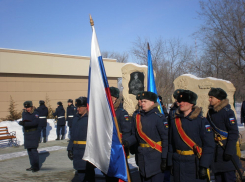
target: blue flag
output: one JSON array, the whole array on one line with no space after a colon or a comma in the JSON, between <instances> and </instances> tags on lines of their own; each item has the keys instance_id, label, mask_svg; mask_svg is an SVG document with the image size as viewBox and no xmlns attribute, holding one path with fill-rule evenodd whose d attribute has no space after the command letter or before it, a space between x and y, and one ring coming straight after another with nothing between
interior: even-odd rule
<instances>
[{"instance_id":1,"label":"blue flag","mask_svg":"<svg viewBox=\"0 0 245 182\"><path fill-rule=\"evenodd\" d=\"M155 81L153 69L152 62L151 54L149 44L148 45L148 76L147 91L149 91L155 93L157 95L158 95L157 92ZM158 108L160 112L164 115L164 114L159 98L157 98L157 102L159 103L159 108Z\"/></svg>"}]
</instances>

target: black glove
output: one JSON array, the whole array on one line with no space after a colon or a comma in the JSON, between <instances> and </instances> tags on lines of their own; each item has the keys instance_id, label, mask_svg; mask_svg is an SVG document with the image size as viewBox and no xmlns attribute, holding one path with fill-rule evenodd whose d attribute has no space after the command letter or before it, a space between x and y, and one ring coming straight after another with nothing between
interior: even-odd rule
<instances>
[{"instance_id":1,"label":"black glove","mask_svg":"<svg viewBox=\"0 0 245 182\"><path fill-rule=\"evenodd\" d=\"M206 179L208 177L207 172L207 168L200 166L199 169L199 178L202 179Z\"/></svg>"},{"instance_id":2,"label":"black glove","mask_svg":"<svg viewBox=\"0 0 245 182\"><path fill-rule=\"evenodd\" d=\"M161 166L160 166L163 173L166 169L167 167L167 161L164 157L161 161Z\"/></svg>"},{"instance_id":3,"label":"black glove","mask_svg":"<svg viewBox=\"0 0 245 182\"><path fill-rule=\"evenodd\" d=\"M68 158L71 160L73 160L73 152L70 150L68 150Z\"/></svg>"},{"instance_id":4,"label":"black glove","mask_svg":"<svg viewBox=\"0 0 245 182\"><path fill-rule=\"evenodd\" d=\"M224 158L225 161L228 161L232 159L232 156L228 154L224 154L223 158Z\"/></svg>"},{"instance_id":5,"label":"black glove","mask_svg":"<svg viewBox=\"0 0 245 182\"><path fill-rule=\"evenodd\" d=\"M123 144L125 148L129 148L129 143L125 140L123 140L122 143Z\"/></svg>"},{"instance_id":6,"label":"black glove","mask_svg":"<svg viewBox=\"0 0 245 182\"><path fill-rule=\"evenodd\" d=\"M24 121L19 121L19 125L24 126Z\"/></svg>"}]
</instances>

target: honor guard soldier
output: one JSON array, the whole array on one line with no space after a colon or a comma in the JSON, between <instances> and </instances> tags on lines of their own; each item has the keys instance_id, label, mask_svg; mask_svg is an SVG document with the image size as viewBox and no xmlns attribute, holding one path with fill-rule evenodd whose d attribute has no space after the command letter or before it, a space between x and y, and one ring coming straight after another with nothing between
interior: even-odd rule
<instances>
[{"instance_id":1,"label":"honor guard soldier","mask_svg":"<svg viewBox=\"0 0 245 182\"><path fill-rule=\"evenodd\" d=\"M136 100L138 100L138 105L137 103L136 109L133 114L132 117L135 118L136 118L136 116L141 110L141 94L143 93L140 93L136 95Z\"/></svg>"},{"instance_id":2,"label":"honor guard soldier","mask_svg":"<svg viewBox=\"0 0 245 182\"><path fill-rule=\"evenodd\" d=\"M159 101L160 99L161 106L163 110L164 114L167 120L168 117L168 114L166 106L163 104L162 100L162 96L158 95Z\"/></svg>"},{"instance_id":3,"label":"honor guard soldier","mask_svg":"<svg viewBox=\"0 0 245 182\"><path fill-rule=\"evenodd\" d=\"M47 119L48 113L48 109L45 105L45 102L42 100L39 101L40 106L36 109L39 114L38 129L39 127L40 134L40 138L39 143L41 143L42 139L42 135L43 137L43 142L46 143L47 141L46 135Z\"/></svg>"},{"instance_id":4,"label":"honor guard soldier","mask_svg":"<svg viewBox=\"0 0 245 182\"><path fill-rule=\"evenodd\" d=\"M24 138L24 146L27 151L29 158L31 166L30 168L26 169L26 171L30 171L35 172L39 171L39 155L37 150L39 143L40 131L39 133L38 126L38 120L39 116L37 111L34 111L34 107L33 106L32 101L28 101L24 102L25 111L23 111L22 116L22 121L18 122L20 123L18 124L23 126Z\"/></svg>"},{"instance_id":5,"label":"honor guard soldier","mask_svg":"<svg viewBox=\"0 0 245 182\"><path fill-rule=\"evenodd\" d=\"M85 151L86 143L87 132L88 120L87 99L86 97L79 97L75 102L77 109L78 114L75 115L73 119L72 135L67 148L68 154L68 158L73 161L73 165L75 170L77 170L74 177L72 181L78 181L82 182L84 181L95 182L95 175L94 166L90 163L86 161L82 160Z\"/></svg>"},{"instance_id":6,"label":"honor guard soldier","mask_svg":"<svg viewBox=\"0 0 245 182\"><path fill-rule=\"evenodd\" d=\"M57 129L56 131L57 135L57 139L55 140L60 140L60 131L62 136L61 139L62 140L66 139L65 138L65 126L66 122L65 117L65 111L63 107L62 102L57 102L57 107L55 113L53 113L53 116L57 116Z\"/></svg>"},{"instance_id":7,"label":"honor guard soldier","mask_svg":"<svg viewBox=\"0 0 245 182\"><path fill-rule=\"evenodd\" d=\"M214 132L215 140L217 145L215 151L214 160L213 171L215 175L215 182L236 182L235 170L236 170L235 165L239 164L239 159L237 155L236 145L238 138L239 133L236 118L233 111L232 112L231 107L227 98L227 93L223 89L219 88L211 88L208 94L209 96L209 100L210 104L207 116L207 120L208 119ZM232 160L236 163L234 166Z\"/></svg>"},{"instance_id":8,"label":"honor guard soldier","mask_svg":"<svg viewBox=\"0 0 245 182\"><path fill-rule=\"evenodd\" d=\"M168 149L168 124L166 119L163 114L159 113L157 99L157 95L152 92L144 92L141 94L142 104L142 110L135 116L137 117L132 119L134 124L132 130L132 134L130 137L123 141L124 146L127 147L131 146L136 143L138 143L137 159L138 163L141 180L143 182L163 182L164 178L164 173L163 173L166 169L166 161Z\"/></svg>"},{"instance_id":9,"label":"honor guard soldier","mask_svg":"<svg viewBox=\"0 0 245 182\"><path fill-rule=\"evenodd\" d=\"M197 95L193 92L189 90L184 90L177 96L177 100L179 104L179 107L175 114L175 117L171 121L169 144L168 163L169 166L172 166L172 171L173 177L174 182L191 182L208 181L209 171L208 169L212 163L215 145L213 137L213 133L210 126L208 120L201 115L201 108L196 106Z\"/></svg>"},{"instance_id":10,"label":"honor guard soldier","mask_svg":"<svg viewBox=\"0 0 245 182\"><path fill-rule=\"evenodd\" d=\"M170 108L169 115L169 119L168 117L169 123L170 125L170 121L174 118L175 118L175 113L179 107L178 105L177 98L178 94L182 92L184 90L182 89L178 89L174 91L173 96L175 100L175 101Z\"/></svg>"},{"instance_id":11,"label":"honor guard soldier","mask_svg":"<svg viewBox=\"0 0 245 182\"><path fill-rule=\"evenodd\" d=\"M68 121L68 124L70 136L71 136L72 130L72 122L73 118L76 113L76 107L74 107L73 102L72 98L71 100L70 98L67 102L68 102L68 105L66 115L66 121Z\"/></svg>"}]
</instances>

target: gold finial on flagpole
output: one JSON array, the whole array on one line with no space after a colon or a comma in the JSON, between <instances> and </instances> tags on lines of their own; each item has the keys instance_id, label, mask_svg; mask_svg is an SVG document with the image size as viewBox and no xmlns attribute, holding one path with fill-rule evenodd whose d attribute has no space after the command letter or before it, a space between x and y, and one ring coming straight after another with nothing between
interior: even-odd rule
<instances>
[{"instance_id":1,"label":"gold finial on flagpole","mask_svg":"<svg viewBox=\"0 0 245 182\"><path fill-rule=\"evenodd\" d=\"M94 22L90 14L90 22L91 26L94 26Z\"/></svg>"}]
</instances>

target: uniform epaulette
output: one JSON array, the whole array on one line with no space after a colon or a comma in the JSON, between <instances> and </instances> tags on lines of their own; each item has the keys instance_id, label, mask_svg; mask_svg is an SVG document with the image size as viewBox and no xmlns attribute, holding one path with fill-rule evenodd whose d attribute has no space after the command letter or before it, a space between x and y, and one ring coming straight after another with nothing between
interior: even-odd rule
<instances>
[{"instance_id":1,"label":"uniform epaulette","mask_svg":"<svg viewBox=\"0 0 245 182\"><path fill-rule=\"evenodd\" d=\"M231 110L229 108L225 107L223 108L227 111Z\"/></svg>"},{"instance_id":2,"label":"uniform epaulette","mask_svg":"<svg viewBox=\"0 0 245 182\"><path fill-rule=\"evenodd\" d=\"M163 115L162 113L158 113L156 112L154 113L160 117L164 116Z\"/></svg>"}]
</instances>

